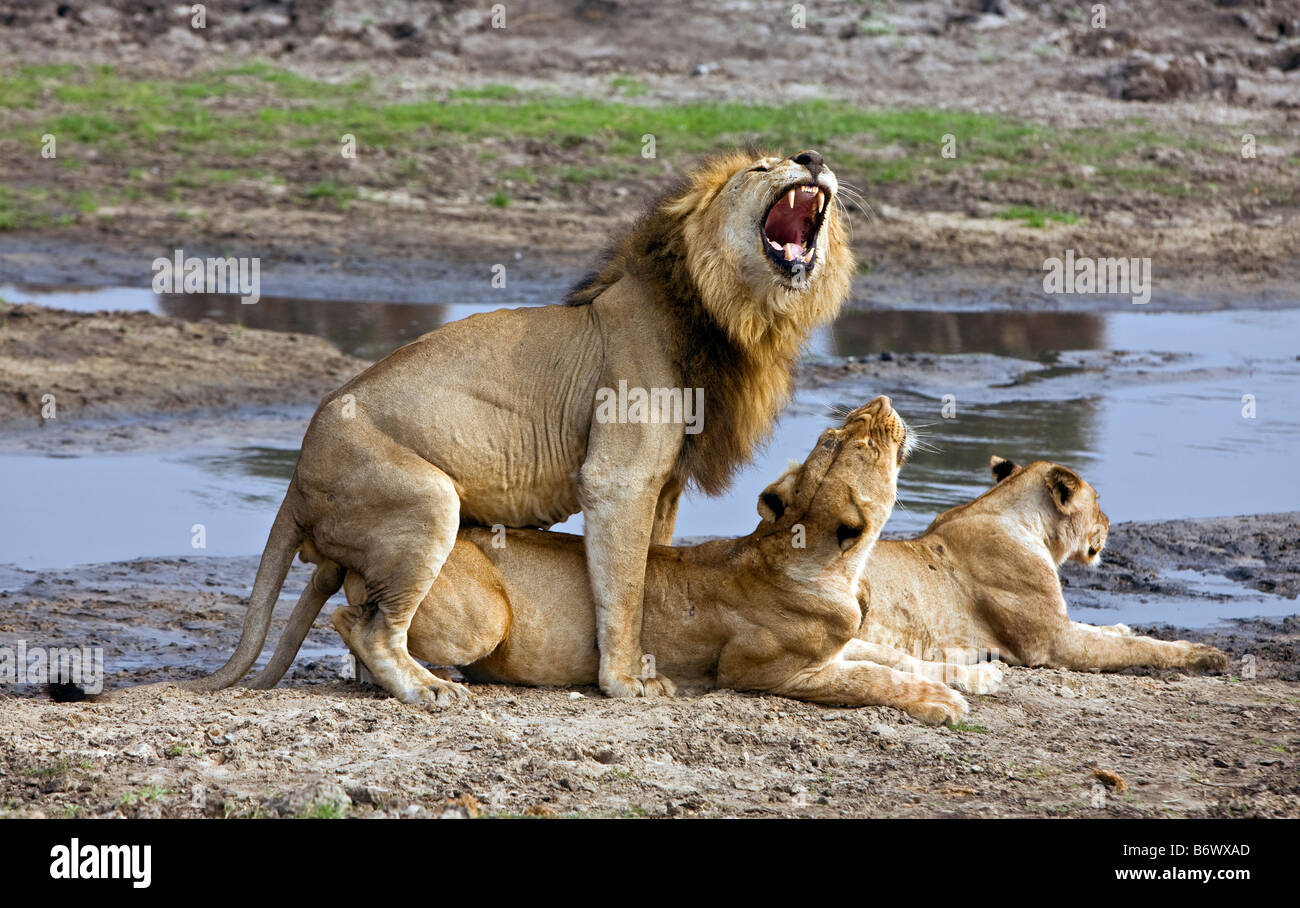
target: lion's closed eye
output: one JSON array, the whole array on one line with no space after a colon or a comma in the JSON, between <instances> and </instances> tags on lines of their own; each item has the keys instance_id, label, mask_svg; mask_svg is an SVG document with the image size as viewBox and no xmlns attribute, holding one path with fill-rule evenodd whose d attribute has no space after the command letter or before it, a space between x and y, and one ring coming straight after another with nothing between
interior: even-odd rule
<instances>
[{"instance_id":1,"label":"lion's closed eye","mask_svg":"<svg viewBox=\"0 0 1300 908\"><path fill-rule=\"evenodd\" d=\"M836 531L837 539L840 550L844 551L851 547L862 535L864 531L864 526L860 524L841 524Z\"/></svg>"}]
</instances>

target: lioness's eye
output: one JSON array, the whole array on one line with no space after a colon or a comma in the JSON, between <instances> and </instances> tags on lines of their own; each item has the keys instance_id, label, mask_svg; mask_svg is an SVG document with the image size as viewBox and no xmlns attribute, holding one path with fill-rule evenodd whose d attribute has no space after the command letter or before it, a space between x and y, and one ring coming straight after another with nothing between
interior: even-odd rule
<instances>
[{"instance_id":1,"label":"lioness's eye","mask_svg":"<svg viewBox=\"0 0 1300 908\"><path fill-rule=\"evenodd\" d=\"M770 164L765 162L750 168L749 172L769 172L771 168Z\"/></svg>"}]
</instances>

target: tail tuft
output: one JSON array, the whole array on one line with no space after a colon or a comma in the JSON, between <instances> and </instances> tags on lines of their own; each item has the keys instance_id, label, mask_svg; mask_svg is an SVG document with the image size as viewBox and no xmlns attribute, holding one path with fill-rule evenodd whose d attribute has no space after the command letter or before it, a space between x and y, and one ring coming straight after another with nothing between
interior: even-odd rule
<instances>
[{"instance_id":1,"label":"tail tuft","mask_svg":"<svg viewBox=\"0 0 1300 908\"><path fill-rule=\"evenodd\" d=\"M87 701L88 697L83 687L74 683L54 682L47 685L47 692L53 701L60 703Z\"/></svg>"}]
</instances>

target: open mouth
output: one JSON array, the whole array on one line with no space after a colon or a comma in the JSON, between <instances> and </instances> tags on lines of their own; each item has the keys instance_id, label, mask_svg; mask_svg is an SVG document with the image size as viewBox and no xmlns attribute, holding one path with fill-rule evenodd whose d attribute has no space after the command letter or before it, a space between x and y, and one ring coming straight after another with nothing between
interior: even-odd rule
<instances>
[{"instance_id":1,"label":"open mouth","mask_svg":"<svg viewBox=\"0 0 1300 908\"><path fill-rule=\"evenodd\" d=\"M815 183L801 183L786 187L768 210L762 226L762 241L764 250L770 260L787 274L810 273L815 265L817 235L824 218L825 208L829 200L829 192Z\"/></svg>"}]
</instances>

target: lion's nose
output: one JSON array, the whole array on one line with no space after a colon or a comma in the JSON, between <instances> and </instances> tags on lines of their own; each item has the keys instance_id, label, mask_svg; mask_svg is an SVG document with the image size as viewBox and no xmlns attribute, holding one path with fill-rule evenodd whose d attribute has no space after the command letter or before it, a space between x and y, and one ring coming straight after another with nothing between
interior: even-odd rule
<instances>
[{"instance_id":1,"label":"lion's nose","mask_svg":"<svg viewBox=\"0 0 1300 908\"><path fill-rule=\"evenodd\" d=\"M824 160L820 153L814 150L808 150L799 153L791 158L793 162L807 168L813 180L816 180L820 171L824 165Z\"/></svg>"}]
</instances>

